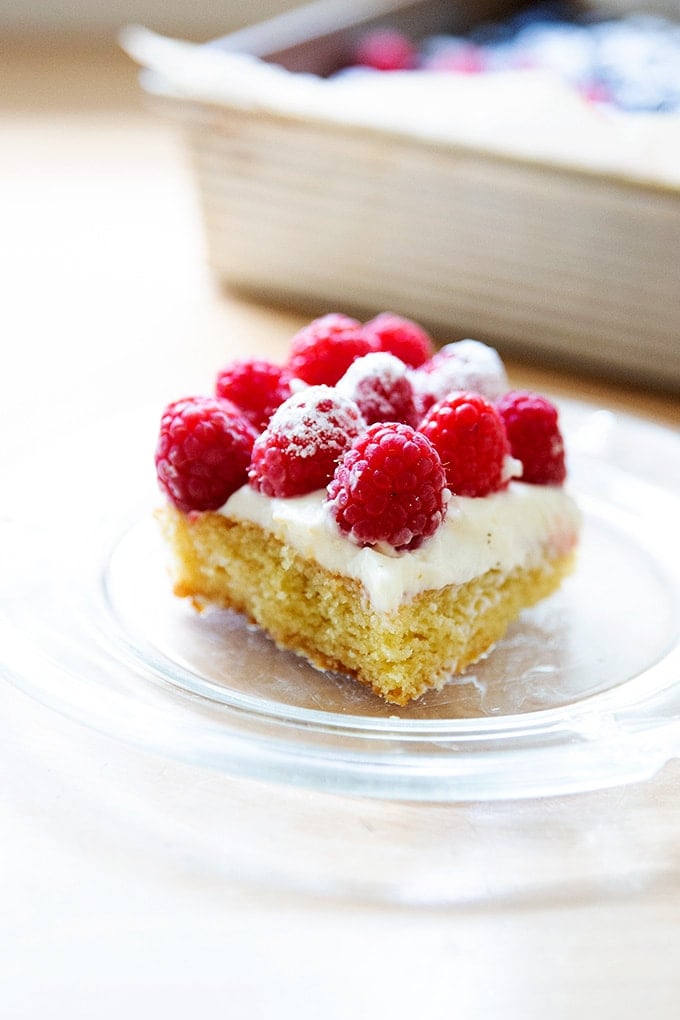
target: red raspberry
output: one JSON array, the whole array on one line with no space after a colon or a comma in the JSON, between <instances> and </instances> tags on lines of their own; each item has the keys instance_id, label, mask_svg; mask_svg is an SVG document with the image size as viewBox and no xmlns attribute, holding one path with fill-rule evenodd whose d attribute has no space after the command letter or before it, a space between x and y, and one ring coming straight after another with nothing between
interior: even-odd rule
<instances>
[{"instance_id":1,"label":"red raspberry","mask_svg":"<svg viewBox=\"0 0 680 1020\"><path fill-rule=\"evenodd\" d=\"M503 396L496 405L504 422L512 455L523 464L521 480L530 484L549 485L561 485L566 479L565 449L559 426L557 409L544 397L525 391L511 391Z\"/></svg>"},{"instance_id":2,"label":"red raspberry","mask_svg":"<svg viewBox=\"0 0 680 1020\"><path fill-rule=\"evenodd\" d=\"M377 343L377 349L391 353L407 365L414 368L420 366L434 355L435 349L430 336L416 323L390 312L383 312L365 324L364 332Z\"/></svg>"},{"instance_id":3,"label":"red raspberry","mask_svg":"<svg viewBox=\"0 0 680 1020\"><path fill-rule=\"evenodd\" d=\"M248 478L252 486L269 496L290 497L304 494L325 486L332 477L337 461L351 443L366 427L356 404L326 386L312 386L287 399L273 415L266 429L255 441Z\"/></svg>"},{"instance_id":4,"label":"red raspberry","mask_svg":"<svg viewBox=\"0 0 680 1020\"><path fill-rule=\"evenodd\" d=\"M433 404L455 391L472 391L480 393L492 402L503 394L508 387L504 365L498 353L494 348L474 339L464 339L446 345L412 374L412 381L416 395L416 401L423 416Z\"/></svg>"},{"instance_id":5,"label":"red raspberry","mask_svg":"<svg viewBox=\"0 0 680 1020\"><path fill-rule=\"evenodd\" d=\"M366 32L359 41L355 55L356 64L382 71L406 70L414 66L415 60L415 50L408 37L398 30L387 28Z\"/></svg>"},{"instance_id":6,"label":"red raspberry","mask_svg":"<svg viewBox=\"0 0 680 1020\"><path fill-rule=\"evenodd\" d=\"M312 385L324 384L332 386L338 381L353 361L375 349L373 343L364 333L362 325L356 320L340 313L331 313L313 321L296 334L292 341L287 366L292 375Z\"/></svg>"},{"instance_id":7,"label":"red raspberry","mask_svg":"<svg viewBox=\"0 0 680 1020\"><path fill-rule=\"evenodd\" d=\"M328 499L331 512L340 529L359 545L371 545L384 541L397 550L418 548L424 539L434 534L444 519L448 495L443 467L437 451L425 436L403 423L378 423L373 425L359 438L342 458L328 487Z\"/></svg>"},{"instance_id":8,"label":"red raspberry","mask_svg":"<svg viewBox=\"0 0 680 1020\"><path fill-rule=\"evenodd\" d=\"M215 510L222 506L231 494L246 482L248 466L256 433L250 424L230 402L216 398L197 396L181 399L168 405L162 416L155 458L158 482L173 504L182 512Z\"/></svg>"},{"instance_id":9,"label":"red raspberry","mask_svg":"<svg viewBox=\"0 0 680 1020\"><path fill-rule=\"evenodd\" d=\"M271 416L280 404L291 395L290 376L286 369L265 360L253 358L231 362L220 371L216 380L216 393L218 397L229 399L237 406L259 432L265 428Z\"/></svg>"},{"instance_id":10,"label":"red raspberry","mask_svg":"<svg viewBox=\"0 0 680 1020\"><path fill-rule=\"evenodd\" d=\"M415 427L419 420L412 388L405 364L389 353L377 352L363 356L353 363L335 387L337 391L357 404L367 425L379 422L402 422Z\"/></svg>"},{"instance_id":11,"label":"red raspberry","mask_svg":"<svg viewBox=\"0 0 680 1020\"><path fill-rule=\"evenodd\" d=\"M501 488L506 483L505 460L510 451L502 419L494 406L477 392L455 392L432 407L418 429L429 438L438 451L444 466L449 487L454 494L464 496L484 496Z\"/></svg>"}]
</instances>

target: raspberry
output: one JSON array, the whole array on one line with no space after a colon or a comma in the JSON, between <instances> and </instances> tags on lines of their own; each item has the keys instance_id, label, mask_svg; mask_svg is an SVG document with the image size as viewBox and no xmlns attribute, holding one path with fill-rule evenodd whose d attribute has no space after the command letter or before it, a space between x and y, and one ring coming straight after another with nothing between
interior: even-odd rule
<instances>
[{"instance_id":1,"label":"raspberry","mask_svg":"<svg viewBox=\"0 0 680 1020\"><path fill-rule=\"evenodd\" d=\"M415 427L419 419L414 400L412 387L407 374L406 366L399 359L388 353L378 352L363 356L354 362L337 384L335 391L356 402L367 424L391 421L405 423Z\"/></svg>"},{"instance_id":2,"label":"raspberry","mask_svg":"<svg viewBox=\"0 0 680 1020\"><path fill-rule=\"evenodd\" d=\"M432 407L419 427L420 431L430 439L441 457L449 487L454 494L464 496L484 496L503 487L507 480L505 469L509 447L503 422L496 408L480 394L469 391L454 393Z\"/></svg>"},{"instance_id":3,"label":"raspberry","mask_svg":"<svg viewBox=\"0 0 680 1020\"><path fill-rule=\"evenodd\" d=\"M246 359L229 363L218 374L215 388L217 396L228 399L237 406L259 432L265 428L272 414L281 403L291 395L290 378L287 370L263 359Z\"/></svg>"},{"instance_id":4,"label":"raspberry","mask_svg":"<svg viewBox=\"0 0 680 1020\"><path fill-rule=\"evenodd\" d=\"M373 545L383 541L397 550L418 548L424 539L434 534L444 519L448 495L444 473L439 455L427 438L407 425L400 423L378 423L369 427L342 458L328 487L328 497L330 510L340 529L359 545Z\"/></svg>"},{"instance_id":5,"label":"raspberry","mask_svg":"<svg viewBox=\"0 0 680 1020\"><path fill-rule=\"evenodd\" d=\"M390 312L383 312L365 324L364 333L376 341L379 350L385 351L394 355L407 365L414 368L420 366L434 355L435 351L433 343L429 335L416 323Z\"/></svg>"},{"instance_id":6,"label":"raspberry","mask_svg":"<svg viewBox=\"0 0 680 1020\"><path fill-rule=\"evenodd\" d=\"M426 65L427 70L463 74L475 74L483 72L486 68L486 62L483 49L475 44L463 42L457 45L446 46L427 60Z\"/></svg>"},{"instance_id":7,"label":"raspberry","mask_svg":"<svg viewBox=\"0 0 680 1020\"><path fill-rule=\"evenodd\" d=\"M325 384L332 386L338 381L353 361L375 349L373 342L364 334L363 327L358 321L340 313L331 313L313 321L296 334L292 341L287 366L291 374L311 385Z\"/></svg>"},{"instance_id":8,"label":"raspberry","mask_svg":"<svg viewBox=\"0 0 680 1020\"><path fill-rule=\"evenodd\" d=\"M406 35L396 29L386 28L366 32L359 41L355 55L355 61L358 65L372 68L379 71L407 70L415 65L415 49Z\"/></svg>"},{"instance_id":9,"label":"raspberry","mask_svg":"<svg viewBox=\"0 0 680 1020\"><path fill-rule=\"evenodd\" d=\"M256 432L233 404L217 398L196 396L182 399L168 405L162 416L155 458L158 482L173 504L182 512L214 510L222 506L231 494L247 481L247 471Z\"/></svg>"},{"instance_id":10,"label":"raspberry","mask_svg":"<svg viewBox=\"0 0 680 1020\"><path fill-rule=\"evenodd\" d=\"M561 485L566 477L565 451L558 421L558 412L552 403L543 397L526 391L511 391L503 396L497 404L498 411L504 421L512 455L522 463L523 469L521 480L530 484L549 485Z\"/></svg>"},{"instance_id":11,"label":"raspberry","mask_svg":"<svg viewBox=\"0 0 680 1020\"><path fill-rule=\"evenodd\" d=\"M411 377L420 411L424 415L433 404L455 391L470 391L479 392L489 400L496 400L508 387L504 365L495 349L479 341L471 339L464 339L445 346L413 373Z\"/></svg>"},{"instance_id":12,"label":"raspberry","mask_svg":"<svg viewBox=\"0 0 680 1020\"><path fill-rule=\"evenodd\" d=\"M312 386L289 398L277 409L264 432L255 440L248 477L251 485L268 496L287 497L305 494L325 486L332 477L338 459L366 426L356 405L328 386Z\"/></svg>"}]
</instances>

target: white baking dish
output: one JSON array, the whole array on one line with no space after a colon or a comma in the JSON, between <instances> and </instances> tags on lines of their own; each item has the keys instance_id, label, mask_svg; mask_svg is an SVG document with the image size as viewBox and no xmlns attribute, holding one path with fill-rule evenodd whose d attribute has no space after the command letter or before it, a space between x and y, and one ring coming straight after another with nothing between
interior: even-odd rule
<instances>
[{"instance_id":1,"label":"white baking dish","mask_svg":"<svg viewBox=\"0 0 680 1020\"><path fill-rule=\"evenodd\" d=\"M443 82L442 102L430 104L431 86L406 75L375 76L367 92L347 79L341 88L323 76L341 61L342 52L361 27L377 19L428 32L464 27L473 5L372 3L356 5L322 2L203 47L133 30L126 32L124 46L146 69L142 83L182 121L192 155L203 210L210 263L218 277L231 287L314 313L338 309L366 316L387 308L420 320L442 341L470 334L508 351L680 390L680 117L609 115L565 94L553 81L530 95L523 80L510 76L502 105L486 76ZM474 5L477 18L512 5Z\"/></svg>"}]
</instances>

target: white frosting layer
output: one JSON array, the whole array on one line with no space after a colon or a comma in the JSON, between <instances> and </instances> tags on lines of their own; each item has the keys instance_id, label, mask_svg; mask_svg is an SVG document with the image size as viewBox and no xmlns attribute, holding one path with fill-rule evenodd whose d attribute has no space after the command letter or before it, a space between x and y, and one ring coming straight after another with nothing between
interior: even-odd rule
<instances>
[{"instance_id":1,"label":"white frosting layer","mask_svg":"<svg viewBox=\"0 0 680 1020\"><path fill-rule=\"evenodd\" d=\"M508 489L483 498L451 497L443 526L416 551L398 554L391 549L361 548L342 536L328 510L324 490L300 497L285 499L270 499L248 486L241 487L227 502L221 512L231 518L254 523L271 532L306 558L313 559L328 571L360 580L374 609L380 612L390 612L423 591L466 582L495 567L506 573L516 567L536 564L546 552L553 554L567 550L574 544L579 522L579 513L574 501L564 489L512 482Z\"/></svg>"}]
</instances>

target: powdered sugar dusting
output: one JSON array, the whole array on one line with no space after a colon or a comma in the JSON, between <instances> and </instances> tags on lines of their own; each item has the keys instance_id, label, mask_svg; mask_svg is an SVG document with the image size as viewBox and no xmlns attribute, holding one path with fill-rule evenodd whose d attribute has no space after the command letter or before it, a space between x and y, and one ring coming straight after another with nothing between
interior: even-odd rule
<instances>
[{"instance_id":1,"label":"powdered sugar dusting","mask_svg":"<svg viewBox=\"0 0 680 1020\"><path fill-rule=\"evenodd\" d=\"M407 366L396 356L388 352L373 352L356 359L336 385L336 391L357 403L368 424L383 421L396 421L415 426L419 418L415 403L413 390Z\"/></svg>"},{"instance_id":2,"label":"powdered sugar dusting","mask_svg":"<svg viewBox=\"0 0 680 1020\"><path fill-rule=\"evenodd\" d=\"M248 476L250 484L266 494L275 497L290 497L300 495L326 485L332 476L338 459L367 426L356 404L335 392L330 386L319 384L307 388L284 401L273 415L267 427L254 442Z\"/></svg>"},{"instance_id":3,"label":"powdered sugar dusting","mask_svg":"<svg viewBox=\"0 0 680 1020\"><path fill-rule=\"evenodd\" d=\"M339 432L352 438L365 429L366 425L357 405L335 388L323 384L307 387L289 398L276 410L269 423L268 430L281 436L295 446L297 457L314 456L320 445L324 445Z\"/></svg>"},{"instance_id":4,"label":"powdered sugar dusting","mask_svg":"<svg viewBox=\"0 0 680 1020\"><path fill-rule=\"evenodd\" d=\"M389 384L407 376L407 370L405 364L397 357L387 352L374 352L365 355L353 362L336 387L336 391L350 397L360 382L365 379L379 379Z\"/></svg>"},{"instance_id":5,"label":"powdered sugar dusting","mask_svg":"<svg viewBox=\"0 0 680 1020\"><path fill-rule=\"evenodd\" d=\"M411 373L411 380L415 393L425 408L456 390L467 390L479 393L489 400L496 400L508 390L509 385L503 362L495 349L479 341L468 338L445 345L425 366Z\"/></svg>"}]
</instances>

